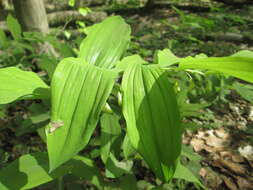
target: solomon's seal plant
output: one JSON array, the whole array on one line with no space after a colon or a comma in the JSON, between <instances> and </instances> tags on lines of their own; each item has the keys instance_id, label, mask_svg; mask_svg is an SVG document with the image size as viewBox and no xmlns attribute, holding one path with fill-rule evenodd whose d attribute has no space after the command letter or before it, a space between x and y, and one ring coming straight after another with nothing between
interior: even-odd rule
<instances>
[{"instance_id":1,"label":"solomon's seal plant","mask_svg":"<svg viewBox=\"0 0 253 190\"><path fill-rule=\"evenodd\" d=\"M21 70L15 67L4 68L0 69L0 104L5 104L24 99L51 99L51 114L49 123L41 129L45 132L40 134L47 144L47 153L40 152L24 155L0 171L0 189L29 189L63 176L67 174L72 174L82 179L88 180L100 190L110 185L103 178L91 159L77 154L90 142L96 126L101 126L100 150L99 155L106 168L105 177L116 178L126 174L122 179L129 181L123 189L138 189L132 183L134 177L131 173L132 161L128 159L136 151L159 179L163 182L169 182L173 177L191 181L204 188L197 178L192 175L189 170L180 163L182 127L180 112L180 107L177 103L173 81L169 81L169 70L206 69L230 75L249 82L253 82L253 53L249 51L242 51L227 57L218 58L202 56L178 58L167 49L157 52L157 62L153 64L147 62L137 55L128 56L122 59L130 41L130 28L120 16L112 16L100 23L87 28L87 36L81 44L79 53L77 58L72 57L63 59L56 67L49 87L36 73ZM121 147L115 147L119 141L119 136L123 136L122 150L125 161L118 161L116 154Z\"/></svg>"}]
</instances>

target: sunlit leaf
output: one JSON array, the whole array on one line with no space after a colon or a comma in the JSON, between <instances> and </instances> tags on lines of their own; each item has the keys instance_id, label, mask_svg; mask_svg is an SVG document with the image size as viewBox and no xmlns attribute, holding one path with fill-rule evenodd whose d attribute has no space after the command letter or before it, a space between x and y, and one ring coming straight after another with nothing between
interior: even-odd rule
<instances>
[{"instance_id":1,"label":"sunlit leaf","mask_svg":"<svg viewBox=\"0 0 253 190\"><path fill-rule=\"evenodd\" d=\"M43 98L49 98L50 94L49 87L41 80L39 76L36 75L36 73L25 71L23 71L15 67L10 67L6 68L0 69L0 104L6 104L14 101L19 99L32 98L30 99Z\"/></svg>"},{"instance_id":2,"label":"sunlit leaf","mask_svg":"<svg viewBox=\"0 0 253 190\"><path fill-rule=\"evenodd\" d=\"M174 92L172 87L168 80L166 73L160 69L159 65L145 65L134 63L128 66L123 76L122 89L123 87L123 112L127 125L127 131L130 141L135 149L141 154L149 166L153 171L161 180L166 181L170 180L173 176L177 165L177 161L180 155L181 149L181 129L180 116Z\"/></svg>"},{"instance_id":3,"label":"sunlit leaf","mask_svg":"<svg viewBox=\"0 0 253 190\"><path fill-rule=\"evenodd\" d=\"M112 68L116 63L122 56L128 46L130 39L130 28L124 21L121 17L117 16L113 16L106 19L102 22L94 25L87 30L88 35L83 41L80 47L79 57L86 61L86 62L100 67L107 68Z\"/></svg>"},{"instance_id":4,"label":"sunlit leaf","mask_svg":"<svg viewBox=\"0 0 253 190\"><path fill-rule=\"evenodd\" d=\"M113 70L107 70L88 64L84 64L82 59L68 58L62 61L57 67L53 77L51 85L52 91L52 110L51 121L47 129L47 145L49 154L50 166L51 171L74 156L82 149L83 149L88 142L95 128L99 118L101 110L105 104L108 97L113 87L114 81L117 76L117 71Z\"/></svg>"},{"instance_id":5,"label":"sunlit leaf","mask_svg":"<svg viewBox=\"0 0 253 190\"><path fill-rule=\"evenodd\" d=\"M210 70L219 72L236 77L243 80L253 83L253 52L249 51L242 51L228 57L220 57L198 58L194 58L190 57L182 59L181 60L179 66L182 69L210 69Z\"/></svg>"},{"instance_id":6,"label":"sunlit leaf","mask_svg":"<svg viewBox=\"0 0 253 190\"><path fill-rule=\"evenodd\" d=\"M165 50L158 50L158 51L155 58L156 58L156 62L162 67L165 67L170 66L174 64L179 62L180 60L180 58L179 58L172 53L171 50L167 49L163 49Z\"/></svg>"}]
</instances>

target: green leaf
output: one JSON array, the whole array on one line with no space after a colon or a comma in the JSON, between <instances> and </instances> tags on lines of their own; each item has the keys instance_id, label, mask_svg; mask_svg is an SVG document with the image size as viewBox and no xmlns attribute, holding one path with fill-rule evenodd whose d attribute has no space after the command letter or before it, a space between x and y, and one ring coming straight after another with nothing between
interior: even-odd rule
<instances>
[{"instance_id":1,"label":"green leaf","mask_svg":"<svg viewBox=\"0 0 253 190\"><path fill-rule=\"evenodd\" d=\"M115 140L121 133L121 128L119 122L119 117L117 116L118 115L105 113L105 114L102 115L101 120L101 158L104 163L106 163L110 155L111 149L111 147Z\"/></svg>"},{"instance_id":2,"label":"green leaf","mask_svg":"<svg viewBox=\"0 0 253 190\"><path fill-rule=\"evenodd\" d=\"M60 168L52 173L48 175L48 162L47 155L48 154L39 152L34 154L29 154L22 156L21 157L10 164L5 168L3 168L0 172L0 184L6 188L1 188L1 190L16 190L29 189L37 186L44 183L51 181L56 178L63 175L68 172L68 168Z\"/></svg>"},{"instance_id":3,"label":"green leaf","mask_svg":"<svg viewBox=\"0 0 253 190\"><path fill-rule=\"evenodd\" d=\"M72 159L64 165L54 171L55 172L48 173L49 168L48 157L47 153L37 152L38 153L29 154L22 156L8 165L8 166L0 170L0 190L17 190L30 189L37 186L48 182L53 180L66 174L72 174L78 177L89 181L98 187L102 187L103 183L101 175L99 174L99 170L95 167L90 159L84 157L78 156Z\"/></svg>"},{"instance_id":4,"label":"green leaf","mask_svg":"<svg viewBox=\"0 0 253 190\"><path fill-rule=\"evenodd\" d=\"M128 66L130 64L136 64L140 63L144 64L148 63L137 54L135 55L133 55L125 57L120 61L117 63L116 68L121 70L125 70Z\"/></svg>"},{"instance_id":5,"label":"green leaf","mask_svg":"<svg viewBox=\"0 0 253 190\"><path fill-rule=\"evenodd\" d=\"M233 90L234 88L238 94L245 99L250 102L253 103L253 87L252 85L242 84L237 82L232 85Z\"/></svg>"},{"instance_id":6,"label":"green leaf","mask_svg":"<svg viewBox=\"0 0 253 190\"><path fill-rule=\"evenodd\" d=\"M190 57L182 59L181 60L179 66L182 69L210 69L210 70L219 72L236 77L243 80L253 83L253 52L249 51L242 51L228 57L220 57L198 58L194 58Z\"/></svg>"},{"instance_id":7,"label":"green leaf","mask_svg":"<svg viewBox=\"0 0 253 190\"><path fill-rule=\"evenodd\" d=\"M82 16L86 16L88 13L92 12L90 8L86 7L81 7L83 8L79 8L78 12L79 10L79 12Z\"/></svg>"},{"instance_id":8,"label":"green leaf","mask_svg":"<svg viewBox=\"0 0 253 190\"><path fill-rule=\"evenodd\" d=\"M53 76L51 85L52 91L52 110L51 121L47 128L47 145L49 154L50 166L51 171L74 156L82 149L86 146L94 130L99 119L99 115L112 89L115 80L118 74L117 70L108 70L96 67L90 64L84 64L82 59L68 58L62 61L57 67Z\"/></svg>"},{"instance_id":9,"label":"green leaf","mask_svg":"<svg viewBox=\"0 0 253 190\"><path fill-rule=\"evenodd\" d=\"M130 28L124 21L121 17L117 16L113 16L106 19L101 23L94 25L88 29L88 35L81 44L80 49L79 58L84 59L87 63L95 65L104 68L113 68L116 62L120 59L127 48L130 41Z\"/></svg>"},{"instance_id":10,"label":"green leaf","mask_svg":"<svg viewBox=\"0 0 253 190\"><path fill-rule=\"evenodd\" d=\"M118 161L113 154L110 154L110 156L107 161L106 166L106 177L111 178L117 178L123 175L124 174L130 173L131 170L133 165L133 161L132 160L128 160Z\"/></svg>"},{"instance_id":11,"label":"green leaf","mask_svg":"<svg viewBox=\"0 0 253 190\"><path fill-rule=\"evenodd\" d=\"M122 146L123 152L123 156L124 154L125 159L128 159L131 155L135 153L135 149L133 147L130 142L130 140L127 134L126 134L124 139L123 142Z\"/></svg>"},{"instance_id":12,"label":"green leaf","mask_svg":"<svg viewBox=\"0 0 253 190\"><path fill-rule=\"evenodd\" d=\"M97 187L100 188L104 186L103 178L101 175L99 170L93 163L91 159L81 156L76 156L64 165L59 168L61 168L65 166L72 166L70 173L80 178L81 179L89 181L91 183Z\"/></svg>"},{"instance_id":13,"label":"green leaf","mask_svg":"<svg viewBox=\"0 0 253 190\"><path fill-rule=\"evenodd\" d=\"M203 185L202 184L197 177L195 177L189 169L185 167L179 162L177 168L175 172L174 178L179 179L183 179L183 180L197 184L204 189L205 189L207 188Z\"/></svg>"},{"instance_id":14,"label":"green leaf","mask_svg":"<svg viewBox=\"0 0 253 190\"><path fill-rule=\"evenodd\" d=\"M158 51L155 57L157 63L162 67L167 67L179 62L180 60L180 58L179 58L172 53L171 50L167 49L163 49L165 50L158 50Z\"/></svg>"},{"instance_id":15,"label":"green leaf","mask_svg":"<svg viewBox=\"0 0 253 190\"><path fill-rule=\"evenodd\" d=\"M109 181L111 182L109 182L105 185L103 190L136 190L138 189L136 179L134 175L130 174L127 174L117 179L114 179L115 182Z\"/></svg>"},{"instance_id":16,"label":"green leaf","mask_svg":"<svg viewBox=\"0 0 253 190\"><path fill-rule=\"evenodd\" d=\"M1 28L0 30L0 48L7 48L8 46L8 41L7 37L5 33Z\"/></svg>"},{"instance_id":17,"label":"green leaf","mask_svg":"<svg viewBox=\"0 0 253 190\"><path fill-rule=\"evenodd\" d=\"M122 88L123 90L123 112L127 125L127 131L130 141L135 149L140 153L149 166L157 176L159 178L164 181L170 180L173 176L181 150L181 132L182 132L179 112L174 91L168 80L167 74L157 65L129 64L123 76Z\"/></svg>"},{"instance_id":18,"label":"green leaf","mask_svg":"<svg viewBox=\"0 0 253 190\"><path fill-rule=\"evenodd\" d=\"M21 34L22 32L21 27L17 20L18 19L16 19L11 15L9 14L7 17L7 25L14 39L17 40L21 39Z\"/></svg>"},{"instance_id":19,"label":"green leaf","mask_svg":"<svg viewBox=\"0 0 253 190\"><path fill-rule=\"evenodd\" d=\"M15 67L10 67L6 68L0 69L0 104L6 104L14 101L20 99L25 99L32 98L30 99L43 98L49 98L50 95L49 88L36 74L36 73L25 71L23 71Z\"/></svg>"}]
</instances>

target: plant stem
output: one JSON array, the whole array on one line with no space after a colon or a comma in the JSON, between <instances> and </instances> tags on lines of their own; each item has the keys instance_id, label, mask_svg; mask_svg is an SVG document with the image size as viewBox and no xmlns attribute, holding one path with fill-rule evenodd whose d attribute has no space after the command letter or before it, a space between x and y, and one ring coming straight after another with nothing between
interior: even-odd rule
<instances>
[{"instance_id":1,"label":"plant stem","mask_svg":"<svg viewBox=\"0 0 253 190\"><path fill-rule=\"evenodd\" d=\"M58 180L58 190L63 190L63 177L59 177Z\"/></svg>"}]
</instances>

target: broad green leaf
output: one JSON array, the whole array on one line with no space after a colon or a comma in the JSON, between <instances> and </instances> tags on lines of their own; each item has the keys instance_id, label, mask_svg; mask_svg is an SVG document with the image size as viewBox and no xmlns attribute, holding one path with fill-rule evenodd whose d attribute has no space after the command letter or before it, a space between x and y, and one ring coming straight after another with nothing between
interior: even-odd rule
<instances>
[{"instance_id":1,"label":"broad green leaf","mask_svg":"<svg viewBox=\"0 0 253 190\"><path fill-rule=\"evenodd\" d=\"M121 128L119 122L119 117L117 116L118 115L105 113L105 114L102 115L101 120L101 158L104 163L106 163L108 158L109 158L111 150L111 147L115 140L121 133Z\"/></svg>"},{"instance_id":2,"label":"broad green leaf","mask_svg":"<svg viewBox=\"0 0 253 190\"><path fill-rule=\"evenodd\" d=\"M135 149L140 153L149 166L157 176L159 178L164 181L168 181L172 178L176 168L178 159L181 151L181 126L180 117L175 95L172 87L169 82L165 71L164 71L157 65L129 64L123 76L122 88L123 90L123 112L127 125L127 131L130 141Z\"/></svg>"},{"instance_id":3,"label":"broad green leaf","mask_svg":"<svg viewBox=\"0 0 253 190\"><path fill-rule=\"evenodd\" d=\"M50 94L49 87L41 80L39 76L36 75L36 73L25 71L23 71L15 67L10 67L6 68L0 69L0 104L6 104L14 101L20 99L30 98L34 99L39 98L49 98Z\"/></svg>"},{"instance_id":4,"label":"broad green leaf","mask_svg":"<svg viewBox=\"0 0 253 190\"><path fill-rule=\"evenodd\" d=\"M121 70L125 70L128 66L128 64L136 64L140 63L144 64L148 63L137 54L135 55L133 55L125 57L120 61L117 63L116 68Z\"/></svg>"},{"instance_id":5,"label":"broad green leaf","mask_svg":"<svg viewBox=\"0 0 253 190\"><path fill-rule=\"evenodd\" d=\"M179 62L180 60L180 58L179 58L172 53L171 50L167 49L163 49L165 50L158 50L158 51L155 58L157 63L162 67L167 67Z\"/></svg>"},{"instance_id":6,"label":"broad green leaf","mask_svg":"<svg viewBox=\"0 0 253 190\"><path fill-rule=\"evenodd\" d=\"M93 184L99 188L103 187L104 185L103 178L101 175L99 170L93 163L91 159L81 156L75 156L75 157L62 166L60 168L68 166L72 166L70 173L80 178L81 179L86 180ZM56 171L58 170L57 168Z\"/></svg>"},{"instance_id":7,"label":"broad green leaf","mask_svg":"<svg viewBox=\"0 0 253 190\"><path fill-rule=\"evenodd\" d=\"M185 167L179 162L177 168L175 172L174 178L179 179L183 179L183 180L197 184L204 189L205 189L207 188L203 185L202 184L197 177L193 175L191 171Z\"/></svg>"},{"instance_id":8,"label":"broad green leaf","mask_svg":"<svg viewBox=\"0 0 253 190\"><path fill-rule=\"evenodd\" d=\"M190 57L182 59L181 60L179 66L182 69L210 69L210 70L219 72L236 77L243 80L253 83L253 52L247 51L242 51L228 57L220 57L198 58L194 58Z\"/></svg>"},{"instance_id":9,"label":"broad green leaf","mask_svg":"<svg viewBox=\"0 0 253 190\"><path fill-rule=\"evenodd\" d=\"M108 70L100 68L90 64L84 64L82 59L68 58L62 61L57 67L53 76L51 85L52 91L52 110L51 121L46 130L47 136L47 145L49 154L50 166L50 170L53 170L71 158L86 146L94 130L99 119L99 115L111 91L118 72L114 70Z\"/></svg>"},{"instance_id":10,"label":"broad green leaf","mask_svg":"<svg viewBox=\"0 0 253 190\"><path fill-rule=\"evenodd\" d=\"M37 152L38 153L29 154L22 156L8 165L8 166L0 170L0 190L17 190L30 189L37 186L48 182L53 180L66 174L72 174L76 176L89 181L98 187L101 187L103 184L102 178L99 173L98 169L93 165L92 161L84 157L78 156L72 159L64 165L57 169L53 172L49 173L49 168L48 157L47 153Z\"/></svg>"},{"instance_id":11,"label":"broad green leaf","mask_svg":"<svg viewBox=\"0 0 253 190\"><path fill-rule=\"evenodd\" d=\"M95 65L104 68L112 68L116 63L120 59L127 48L130 41L130 28L124 21L121 17L117 16L113 16L106 19L104 21L89 28L88 32L88 36L82 41L80 48L80 52L78 57L84 59L87 63Z\"/></svg>"},{"instance_id":12,"label":"broad green leaf","mask_svg":"<svg viewBox=\"0 0 253 190\"><path fill-rule=\"evenodd\" d=\"M60 168L56 170L50 174L48 172L48 160L47 155L48 154L39 152L34 154L29 154L22 156L18 159L14 161L5 168L3 168L0 172L0 184L1 184L7 188L1 188L1 190L16 190L29 189L37 186L44 183L51 181L56 178L65 174L68 173L68 168Z\"/></svg>"},{"instance_id":13,"label":"broad green leaf","mask_svg":"<svg viewBox=\"0 0 253 190\"><path fill-rule=\"evenodd\" d=\"M9 14L7 17L7 25L14 39L17 40L21 39L21 36L22 32L21 27L17 20L18 19L16 19L11 15Z\"/></svg>"}]
</instances>

